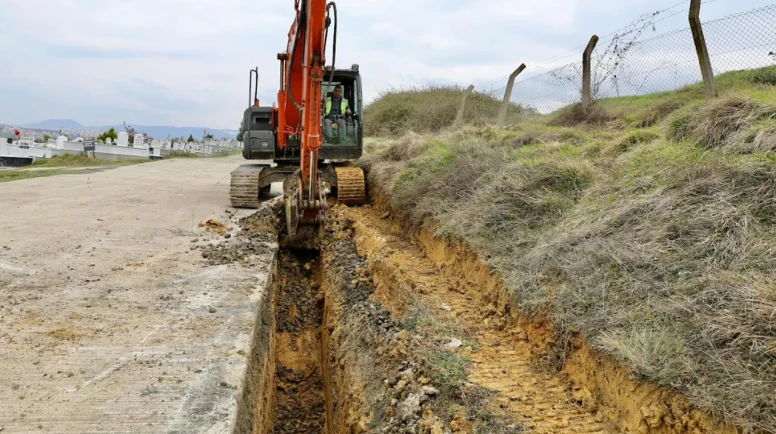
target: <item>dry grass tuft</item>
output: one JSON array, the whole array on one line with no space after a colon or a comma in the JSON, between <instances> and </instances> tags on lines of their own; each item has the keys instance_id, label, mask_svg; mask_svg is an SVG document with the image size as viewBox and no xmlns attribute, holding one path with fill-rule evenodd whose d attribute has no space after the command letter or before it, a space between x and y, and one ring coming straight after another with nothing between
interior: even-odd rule
<instances>
[{"instance_id":1,"label":"dry grass tuft","mask_svg":"<svg viewBox=\"0 0 776 434\"><path fill-rule=\"evenodd\" d=\"M635 124L637 128L647 128L656 125L672 113L684 107L685 101L679 100L668 100L657 104L652 108L648 110L646 116Z\"/></svg>"},{"instance_id":2,"label":"dry grass tuft","mask_svg":"<svg viewBox=\"0 0 776 434\"><path fill-rule=\"evenodd\" d=\"M696 110L685 110L676 116L672 120L669 126L668 137L674 140L690 140L709 148L722 148L738 152L771 151L776 150L776 137L773 132L776 128L776 107L765 105L750 99L732 96L710 101Z\"/></svg>"},{"instance_id":3,"label":"dry grass tuft","mask_svg":"<svg viewBox=\"0 0 776 434\"><path fill-rule=\"evenodd\" d=\"M629 151L638 145L651 143L661 138L659 134L653 131L645 130L637 130L630 133L620 141L614 142L605 149L604 154L610 156L615 156Z\"/></svg>"},{"instance_id":4,"label":"dry grass tuft","mask_svg":"<svg viewBox=\"0 0 776 434\"><path fill-rule=\"evenodd\" d=\"M586 108L580 103L570 105L558 111L550 121L548 125L557 126L573 127L583 125L594 125L592 126L603 125L618 120L618 116L611 112L602 105L596 102Z\"/></svg>"}]
</instances>

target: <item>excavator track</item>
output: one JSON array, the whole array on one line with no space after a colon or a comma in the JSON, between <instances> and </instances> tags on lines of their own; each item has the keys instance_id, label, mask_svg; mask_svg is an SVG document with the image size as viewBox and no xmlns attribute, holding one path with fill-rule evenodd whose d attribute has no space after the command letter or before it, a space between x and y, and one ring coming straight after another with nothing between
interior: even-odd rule
<instances>
[{"instance_id":1,"label":"excavator track","mask_svg":"<svg viewBox=\"0 0 776 434\"><path fill-rule=\"evenodd\" d=\"M354 206L363 205L366 200L366 192L364 172L361 168L355 167L336 167L337 197L338 202L342 203L349 206Z\"/></svg>"},{"instance_id":2,"label":"excavator track","mask_svg":"<svg viewBox=\"0 0 776 434\"><path fill-rule=\"evenodd\" d=\"M230 198L233 207L238 208L258 209L260 204L259 199L259 177L261 172L264 167L256 165L241 165L231 173Z\"/></svg>"}]
</instances>

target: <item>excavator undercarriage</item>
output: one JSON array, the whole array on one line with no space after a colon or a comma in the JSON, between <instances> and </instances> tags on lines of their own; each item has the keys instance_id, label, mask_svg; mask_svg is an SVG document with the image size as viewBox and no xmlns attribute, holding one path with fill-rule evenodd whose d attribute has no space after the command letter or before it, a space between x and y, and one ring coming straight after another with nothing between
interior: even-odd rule
<instances>
[{"instance_id":1,"label":"excavator undercarriage","mask_svg":"<svg viewBox=\"0 0 776 434\"><path fill-rule=\"evenodd\" d=\"M298 166L286 165L273 167L268 165L252 164L240 165L231 175L230 196L232 206L236 208L258 209L262 201L270 198L270 191L273 183L283 182L298 171ZM320 165L320 172L324 185L330 192L335 193L336 200L340 203L350 206L356 206L363 205L366 200L366 191L364 171L360 168L351 166Z\"/></svg>"}]
</instances>

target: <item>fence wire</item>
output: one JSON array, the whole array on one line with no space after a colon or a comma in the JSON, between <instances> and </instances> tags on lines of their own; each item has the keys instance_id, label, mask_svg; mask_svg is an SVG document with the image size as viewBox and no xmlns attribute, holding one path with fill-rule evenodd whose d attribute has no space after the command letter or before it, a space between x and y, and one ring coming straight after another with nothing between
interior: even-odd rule
<instances>
[{"instance_id":1,"label":"fence wire","mask_svg":"<svg viewBox=\"0 0 776 434\"><path fill-rule=\"evenodd\" d=\"M703 81L690 27L647 38L656 23L686 10L676 11L674 5L668 16L655 14L642 17L614 35L609 35L599 42L592 56L592 94L595 99L644 95L657 92L674 90ZM734 70L746 70L776 65L776 4L703 23L703 30L715 75ZM545 72L531 74L531 65L514 84L511 101L528 109L545 114L580 101L582 85L582 49L565 54L563 58L575 56L578 60ZM506 80L500 80L497 88L492 88L493 83L478 87L477 91L502 99L506 88Z\"/></svg>"}]
</instances>

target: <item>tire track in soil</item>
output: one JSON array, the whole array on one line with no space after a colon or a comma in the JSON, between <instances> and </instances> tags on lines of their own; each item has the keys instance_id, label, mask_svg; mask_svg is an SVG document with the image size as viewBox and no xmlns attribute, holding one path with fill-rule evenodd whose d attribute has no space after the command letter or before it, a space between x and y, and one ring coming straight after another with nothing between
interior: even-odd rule
<instances>
[{"instance_id":1,"label":"tire track in soil","mask_svg":"<svg viewBox=\"0 0 776 434\"><path fill-rule=\"evenodd\" d=\"M464 281L441 273L419 248L411 243L402 235L403 231L378 215L376 209L367 206L359 208L341 208L341 216L353 221L359 253L365 257L375 277L376 290L372 297L392 312L399 319L409 307L406 303L416 297L437 316L457 323L470 334L474 345L466 345L459 350L471 363L467 371L467 380L496 392L493 401L494 412L517 422L533 433L548 434L619 433L595 408L587 408L588 398L583 390L572 386L565 377L542 368L533 359L530 346L523 330L507 330L505 318L499 316L489 302L481 297L482 291L474 281Z\"/></svg>"}]
</instances>

